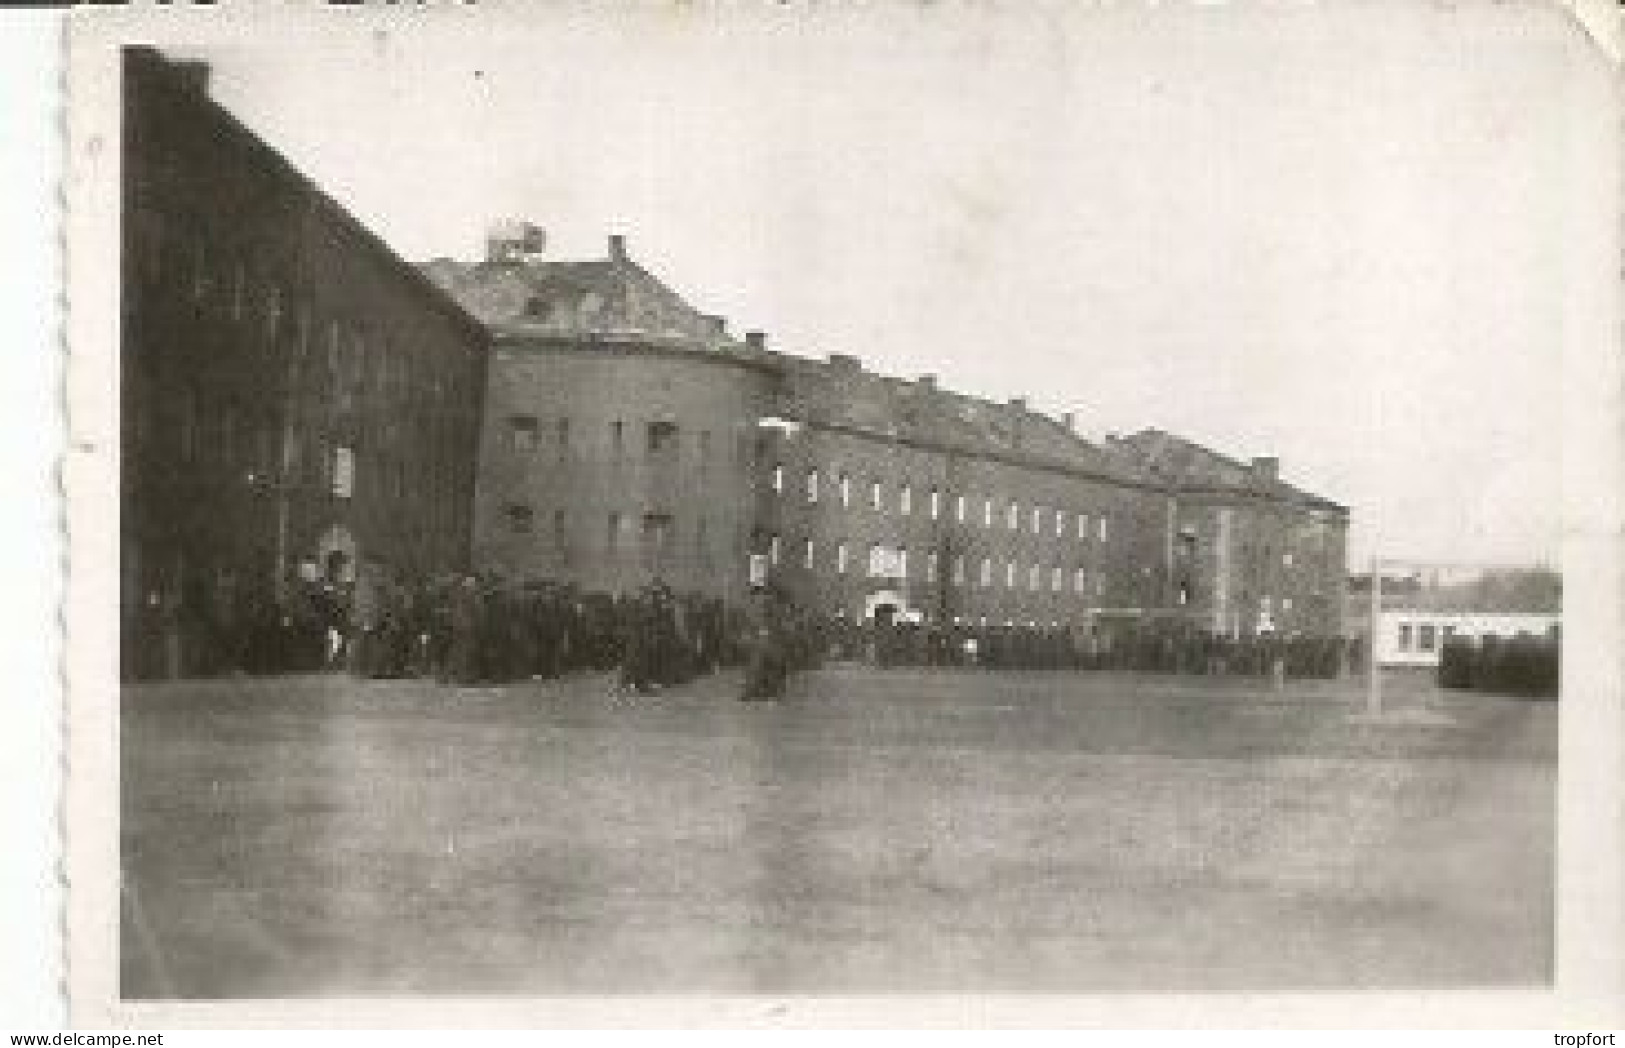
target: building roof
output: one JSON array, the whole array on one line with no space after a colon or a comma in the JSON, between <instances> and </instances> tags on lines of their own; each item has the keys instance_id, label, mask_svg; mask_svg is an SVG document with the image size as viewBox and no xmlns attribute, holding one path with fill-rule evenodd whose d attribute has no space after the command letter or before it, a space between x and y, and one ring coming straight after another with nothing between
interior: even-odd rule
<instances>
[{"instance_id":1,"label":"building roof","mask_svg":"<svg viewBox=\"0 0 1625 1048\"><path fill-rule=\"evenodd\" d=\"M1324 510L1347 513L1346 507L1281 480L1278 474L1279 460L1272 458L1262 458L1246 463L1183 437L1155 428L1148 428L1132 434L1109 438L1108 445L1119 453L1140 460L1154 475L1182 491L1261 497L1300 503Z\"/></svg>"},{"instance_id":2,"label":"building roof","mask_svg":"<svg viewBox=\"0 0 1625 1048\"><path fill-rule=\"evenodd\" d=\"M818 359L769 350L759 334L733 337L722 318L703 313L628 256L623 237L612 236L606 258L580 260L543 259L494 232L484 260L471 265L440 258L425 265L425 272L510 343L527 339L589 338L596 343L627 342L725 355L777 370L783 377L783 413L813 425L840 429L1143 487L1201 490L1279 499L1346 513L1344 508L1271 477L1265 480L1257 468L1154 428L1098 445L1078 434L1070 424L1030 409L1022 399L1003 403L943 389L932 378L906 379L866 370L857 358L841 353Z\"/></svg>"},{"instance_id":3,"label":"building roof","mask_svg":"<svg viewBox=\"0 0 1625 1048\"><path fill-rule=\"evenodd\" d=\"M489 326L509 335L620 335L685 340L704 348L726 348L737 343L728 336L719 319L704 315L625 254L620 238L612 238L608 257L573 261L490 257L471 266L443 258L430 261L423 270Z\"/></svg>"}]
</instances>

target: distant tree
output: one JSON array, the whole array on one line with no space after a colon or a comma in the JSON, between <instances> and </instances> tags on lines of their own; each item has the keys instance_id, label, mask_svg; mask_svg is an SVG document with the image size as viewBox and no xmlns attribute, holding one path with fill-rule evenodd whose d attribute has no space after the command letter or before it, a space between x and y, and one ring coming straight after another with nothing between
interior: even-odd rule
<instances>
[{"instance_id":1,"label":"distant tree","mask_svg":"<svg viewBox=\"0 0 1625 1048\"><path fill-rule=\"evenodd\" d=\"M1560 573L1542 566L1525 569L1504 569L1487 572L1473 584L1473 591L1470 595L1476 607L1486 611L1556 613L1561 610L1562 582Z\"/></svg>"}]
</instances>

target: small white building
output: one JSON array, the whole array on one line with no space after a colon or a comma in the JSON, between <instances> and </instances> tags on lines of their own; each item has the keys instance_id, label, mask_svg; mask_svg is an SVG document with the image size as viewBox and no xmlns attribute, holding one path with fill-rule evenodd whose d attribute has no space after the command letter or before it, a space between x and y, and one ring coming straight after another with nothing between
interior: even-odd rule
<instances>
[{"instance_id":1,"label":"small white building","mask_svg":"<svg viewBox=\"0 0 1625 1048\"><path fill-rule=\"evenodd\" d=\"M1388 667L1435 667L1439 664L1441 647L1451 637L1485 637L1512 638L1522 635L1536 637L1557 637L1561 616L1556 613L1515 613L1394 609L1387 609L1380 613L1376 652L1379 664Z\"/></svg>"}]
</instances>

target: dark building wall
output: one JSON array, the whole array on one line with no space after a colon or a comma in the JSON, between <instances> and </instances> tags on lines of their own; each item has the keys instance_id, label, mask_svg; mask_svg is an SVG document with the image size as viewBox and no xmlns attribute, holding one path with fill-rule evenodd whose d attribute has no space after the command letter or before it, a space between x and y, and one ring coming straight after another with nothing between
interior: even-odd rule
<instances>
[{"instance_id":1,"label":"dark building wall","mask_svg":"<svg viewBox=\"0 0 1625 1048\"><path fill-rule=\"evenodd\" d=\"M493 361L481 453L481 475L477 500L475 558L479 567L512 576L562 580L602 592L628 592L657 576L677 588L737 599L748 585L746 550L755 511L753 459L772 381L760 367L716 354L640 342L518 336L501 339Z\"/></svg>"},{"instance_id":2,"label":"dark building wall","mask_svg":"<svg viewBox=\"0 0 1625 1048\"><path fill-rule=\"evenodd\" d=\"M1108 637L1155 618L1245 636L1266 621L1281 632L1336 633L1346 512L1279 482L1273 459L1248 466L1157 430L1096 446L1017 400L1001 404L940 389L929 376L910 380L877 373L845 354L819 360L771 351L757 332L734 340L720 318L701 313L628 258L624 242L614 237L603 259L557 260L498 247L474 266L441 259L426 267L436 280L503 333L488 392L477 521L477 562L503 574L564 579L598 590L626 592L658 576L678 587L734 598L742 594L754 556L801 606L825 616L865 617L882 601L936 622L1057 627ZM708 473L695 468L702 434L713 443ZM656 454L646 427L668 426L666 451ZM567 420L570 445L560 446L556 427ZM618 539L608 538L611 513L622 523Z\"/></svg>"},{"instance_id":3,"label":"dark building wall","mask_svg":"<svg viewBox=\"0 0 1625 1048\"><path fill-rule=\"evenodd\" d=\"M943 446L906 444L883 436L811 426L777 440L762 464L761 484L773 493L759 526L780 540L776 572L793 592L828 613L863 618L880 598L936 622L1037 624L1044 627L1086 627L1100 620L1137 615L1162 604L1161 527L1166 498L1159 492Z\"/></svg>"},{"instance_id":4,"label":"dark building wall","mask_svg":"<svg viewBox=\"0 0 1625 1048\"><path fill-rule=\"evenodd\" d=\"M200 669L212 625L246 603L272 600L295 565L333 555L384 557L405 575L423 575L466 567L485 359L484 329L414 269L407 265L206 95L204 67L172 64L150 49L132 48L125 56L122 385L122 572L127 644L150 632L156 615L187 650L167 658L164 670Z\"/></svg>"},{"instance_id":5,"label":"dark building wall","mask_svg":"<svg viewBox=\"0 0 1625 1048\"><path fill-rule=\"evenodd\" d=\"M799 360L637 340L511 332L500 337L490 370L475 526L476 565L510 577L550 578L605 592L627 592L658 576L678 588L736 599L744 593L751 555L768 559L769 574L802 605L823 615L862 618L881 600L941 621L1087 626L1101 617L1133 618L1164 604L1165 492L1045 465L1015 448L1003 457L825 421L830 413L807 407L820 396Z\"/></svg>"},{"instance_id":6,"label":"dark building wall","mask_svg":"<svg viewBox=\"0 0 1625 1048\"><path fill-rule=\"evenodd\" d=\"M1345 577L1347 515L1325 507L1219 492L1197 493L1181 493L1174 546L1175 604L1214 631L1234 635L1250 635L1267 621L1277 632L1321 636L1340 636ZM1181 601L1181 582L1189 582Z\"/></svg>"}]
</instances>

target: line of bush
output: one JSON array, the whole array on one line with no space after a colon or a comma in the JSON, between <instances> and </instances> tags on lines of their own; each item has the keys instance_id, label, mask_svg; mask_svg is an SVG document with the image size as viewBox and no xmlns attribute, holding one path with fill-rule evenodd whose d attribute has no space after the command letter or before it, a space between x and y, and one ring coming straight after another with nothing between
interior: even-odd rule
<instances>
[{"instance_id":1,"label":"line of bush","mask_svg":"<svg viewBox=\"0 0 1625 1048\"><path fill-rule=\"evenodd\" d=\"M1509 637L1451 638L1441 649L1437 680L1441 687L1551 699L1558 694L1560 670L1560 645L1555 639L1530 636Z\"/></svg>"}]
</instances>

